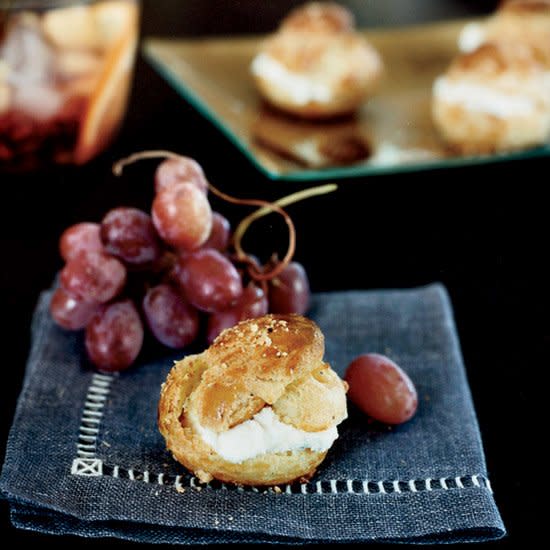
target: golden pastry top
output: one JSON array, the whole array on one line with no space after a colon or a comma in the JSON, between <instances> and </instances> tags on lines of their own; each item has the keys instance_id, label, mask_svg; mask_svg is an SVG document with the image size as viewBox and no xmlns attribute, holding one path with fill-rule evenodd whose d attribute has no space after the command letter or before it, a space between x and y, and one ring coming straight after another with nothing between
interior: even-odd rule
<instances>
[{"instance_id":1,"label":"golden pastry top","mask_svg":"<svg viewBox=\"0 0 550 550\"><path fill-rule=\"evenodd\" d=\"M336 3L330 3L312 2L294 9L282 20L279 30L284 32L291 31L325 33L337 33L348 32L354 29L355 25L353 14L346 8Z\"/></svg>"},{"instance_id":2,"label":"golden pastry top","mask_svg":"<svg viewBox=\"0 0 550 550\"><path fill-rule=\"evenodd\" d=\"M311 320L295 315L269 315L258 319L245 321L221 333L204 355L204 361L211 366L204 372L201 382L190 397L189 407L193 408L202 425L218 432L226 430L251 417L267 404L274 404L283 394L286 388L294 381L302 378L321 364L324 351L324 339L320 330Z\"/></svg>"}]
</instances>

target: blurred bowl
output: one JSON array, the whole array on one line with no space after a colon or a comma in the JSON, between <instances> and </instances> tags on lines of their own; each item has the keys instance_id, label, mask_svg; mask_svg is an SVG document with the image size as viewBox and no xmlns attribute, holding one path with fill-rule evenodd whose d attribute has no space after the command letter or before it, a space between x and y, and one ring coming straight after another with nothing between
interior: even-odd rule
<instances>
[{"instance_id":1,"label":"blurred bowl","mask_svg":"<svg viewBox=\"0 0 550 550\"><path fill-rule=\"evenodd\" d=\"M29 170L53 163L85 163L107 147L115 135L125 114L132 78L139 27L139 0L97 0L93 1L41 0L0 0L0 169L15 170Z\"/></svg>"}]
</instances>

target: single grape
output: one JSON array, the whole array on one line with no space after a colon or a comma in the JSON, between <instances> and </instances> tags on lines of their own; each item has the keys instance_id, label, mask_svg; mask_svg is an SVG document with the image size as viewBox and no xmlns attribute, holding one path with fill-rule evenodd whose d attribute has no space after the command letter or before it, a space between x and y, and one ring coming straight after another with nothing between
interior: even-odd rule
<instances>
[{"instance_id":1,"label":"single grape","mask_svg":"<svg viewBox=\"0 0 550 550\"><path fill-rule=\"evenodd\" d=\"M212 228L212 212L205 194L199 190L197 186L191 183L179 183L167 188L156 195L152 207L152 219L155 227L163 240L174 247L189 250L197 249L207 240Z\"/></svg>"},{"instance_id":2,"label":"single grape","mask_svg":"<svg viewBox=\"0 0 550 550\"><path fill-rule=\"evenodd\" d=\"M57 324L63 328L70 330L78 330L83 328L89 323L99 306L97 303L88 303L72 296L66 292L61 288L57 288L54 292L50 305L50 312L53 319Z\"/></svg>"},{"instance_id":3,"label":"single grape","mask_svg":"<svg viewBox=\"0 0 550 550\"><path fill-rule=\"evenodd\" d=\"M208 344L212 344L217 336L224 330L234 326L241 321L239 308L232 307L227 309L210 315L208 319L206 336Z\"/></svg>"},{"instance_id":4,"label":"single grape","mask_svg":"<svg viewBox=\"0 0 550 550\"><path fill-rule=\"evenodd\" d=\"M124 287L126 280L126 269L120 261L104 253L92 252L85 252L70 260L61 271L60 280L62 288L70 294L84 301L104 303L115 297Z\"/></svg>"},{"instance_id":5,"label":"single grape","mask_svg":"<svg viewBox=\"0 0 550 550\"><path fill-rule=\"evenodd\" d=\"M266 294L263 289L251 283L244 289L241 297L238 302L238 304L241 314L241 320L260 317L266 315L268 312L268 300Z\"/></svg>"},{"instance_id":6,"label":"single grape","mask_svg":"<svg viewBox=\"0 0 550 550\"><path fill-rule=\"evenodd\" d=\"M125 300L102 307L94 316L86 328L85 343L87 352L90 359L101 371L119 371L127 368L135 361L142 347L144 333L142 324L138 313L133 303L129 300Z\"/></svg>"},{"instance_id":7,"label":"single grape","mask_svg":"<svg viewBox=\"0 0 550 550\"><path fill-rule=\"evenodd\" d=\"M230 261L218 251L213 249L201 249L179 259L178 266L174 274L182 288L185 295L189 302L199 310L211 313L225 309L237 302L243 291L241 279L236 269Z\"/></svg>"},{"instance_id":8,"label":"single grape","mask_svg":"<svg viewBox=\"0 0 550 550\"><path fill-rule=\"evenodd\" d=\"M208 183L201 167L193 158L183 157L177 158L170 158L163 161L158 167L155 173L155 191L158 193L177 183L188 182L192 183L206 194L208 190Z\"/></svg>"},{"instance_id":9,"label":"single grape","mask_svg":"<svg viewBox=\"0 0 550 550\"><path fill-rule=\"evenodd\" d=\"M384 355L374 354L362 354L352 361L345 372L345 379L349 385L348 396L361 410L374 419L389 424L399 424L407 421L415 414L418 403L417 393L414 385L406 373L395 363Z\"/></svg>"},{"instance_id":10,"label":"single grape","mask_svg":"<svg viewBox=\"0 0 550 550\"><path fill-rule=\"evenodd\" d=\"M100 233L105 250L109 253L120 258L128 263L136 265L148 264L157 260L161 254L157 235L150 216L138 209L126 207L120 207L109 211L102 221Z\"/></svg>"},{"instance_id":11,"label":"single grape","mask_svg":"<svg viewBox=\"0 0 550 550\"><path fill-rule=\"evenodd\" d=\"M229 221L223 216L216 212L212 212L212 228L209 237L201 247L202 249L211 248L223 252L228 248L230 237L230 232L231 230Z\"/></svg>"},{"instance_id":12,"label":"single grape","mask_svg":"<svg viewBox=\"0 0 550 550\"><path fill-rule=\"evenodd\" d=\"M163 344L172 348L183 348L195 340L199 330L199 316L195 308L188 304L174 288L166 284L161 284L149 289L143 300L143 308L148 326L155 337Z\"/></svg>"},{"instance_id":13,"label":"single grape","mask_svg":"<svg viewBox=\"0 0 550 550\"><path fill-rule=\"evenodd\" d=\"M103 247L100 236L100 225L95 223L83 222L69 227L61 235L59 243L60 253L63 259L67 262L82 252L94 251L95 252L102 252Z\"/></svg>"},{"instance_id":14,"label":"single grape","mask_svg":"<svg viewBox=\"0 0 550 550\"><path fill-rule=\"evenodd\" d=\"M214 313L208 318L207 335L208 344L211 344L214 340L224 329L229 328L241 321L248 319L260 317L267 314L268 310L268 301L265 292L254 284L250 284L244 290L242 295L235 305L225 310Z\"/></svg>"},{"instance_id":15,"label":"single grape","mask_svg":"<svg viewBox=\"0 0 550 550\"><path fill-rule=\"evenodd\" d=\"M310 301L310 291L308 278L305 270L303 266L296 262L291 262L279 275L270 281L269 286L269 295L270 311L274 313L285 314L295 313L301 315L307 311Z\"/></svg>"}]
</instances>

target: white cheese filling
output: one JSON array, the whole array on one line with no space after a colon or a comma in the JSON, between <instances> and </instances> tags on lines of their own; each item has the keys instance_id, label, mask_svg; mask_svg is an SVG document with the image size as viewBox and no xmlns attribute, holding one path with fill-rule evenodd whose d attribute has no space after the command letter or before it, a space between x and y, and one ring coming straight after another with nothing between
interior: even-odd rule
<instances>
[{"instance_id":1,"label":"white cheese filling","mask_svg":"<svg viewBox=\"0 0 550 550\"><path fill-rule=\"evenodd\" d=\"M307 432L281 422L271 407L265 407L250 419L224 432L218 433L202 426L195 419L190 417L195 429L205 443L212 447L222 458L232 463L238 463L264 454L309 449L320 452L327 451L338 437L338 432L336 426L317 432Z\"/></svg>"},{"instance_id":2,"label":"white cheese filling","mask_svg":"<svg viewBox=\"0 0 550 550\"><path fill-rule=\"evenodd\" d=\"M305 105L311 102L326 103L331 101L333 95L331 89L325 84L308 77L289 70L282 64L268 54L262 53L256 56L253 61L251 66L251 70L253 74L270 82L272 86L276 88L289 97L297 104L301 105Z\"/></svg>"},{"instance_id":3,"label":"white cheese filling","mask_svg":"<svg viewBox=\"0 0 550 550\"><path fill-rule=\"evenodd\" d=\"M465 25L459 36L458 45L460 51L467 53L472 52L480 47L486 40L484 26L479 23L470 23Z\"/></svg>"},{"instance_id":4,"label":"white cheese filling","mask_svg":"<svg viewBox=\"0 0 550 550\"><path fill-rule=\"evenodd\" d=\"M461 105L468 110L482 112L503 118L510 116L532 115L537 109L537 104L534 99L521 94L513 95L502 92L492 87L466 82L457 82L444 77L438 77L434 84L433 93L436 98L448 103Z\"/></svg>"}]
</instances>

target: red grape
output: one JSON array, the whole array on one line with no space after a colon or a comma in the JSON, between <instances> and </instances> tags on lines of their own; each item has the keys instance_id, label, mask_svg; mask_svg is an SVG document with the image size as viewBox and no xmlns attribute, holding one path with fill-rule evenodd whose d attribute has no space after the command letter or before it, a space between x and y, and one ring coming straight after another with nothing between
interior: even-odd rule
<instances>
[{"instance_id":1,"label":"red grape","mask_svg":"<svg viewBox=\"0 0 550 550\"><path fill-rule=\"evenodd\" d=\"M60 326L69 330L78 330L84 328L89 322L99 307L98 303L90 303L77 299L66 292L61 288L57 288L54 293L50 305L50 312L55 322Z\"/></svg>"},{"instance_id":2,"label":"red grape","mask_svg":"<svg viewBox=\"0 0 550 550\"><path fill-rule=\"evenodd\" d=\"M241 297L234 306L222 311L214 313L208 318L207 338L209 345L225 329L233 326L239 322L247 319L260 317L267 314L268 310L268 301L265 292L254 284L250 284L245 288Z\"/></svg>"},{"instance_id":3,"label":"red grape","mask_svg":"<svg viewBox=\"0 0 550 550\"><path fill-rule=\"evenodd\" d=\"M216 212L212 212L212 228L209 236L205 243L200 247L204 249L211 248L223 252L227 249L230 238L230 224L228 220L220 214Z\"/></svg>"},{"instance_id":4,"label":"red grape","mask_svg":"<svg viewBox=\"0 0 550 550\"><path fill-rule=\"evenodd\" d=\"M224 330L234 326L241 321L241 317L240 310L234 306L225 310L213 314L208 318L207 331L206 337L208 344L212 344L216 337Z\"/></svg>"},{"instance_id":5,"label":"red grape","mask_svg":"<svg viewBox=\"0 0 550 550\"><path fill-rule=\"evenodd\" d=\"M418 403L417 392L412 382L408 376L400 367L387 357L377 354L363 354L352 361L345 373L345 378L349 385L348 396L361 410L374 419L389 424L400 424L410 419L416 411Z\"/></svg>"},{"instance_id":6,"label":"red grape","mask_svg":"<svg viewBox=\"0 0 550 550\"><path fill-rule=\"evenodd\" d=\"M196 161L188 157L182 157L178 158L170 158L163 161L158 167L155 173L155 191L158 193L177 183L188 182L192 183L206 194L208 190L208 183L201 167Z\"/></svg>"},{"instance_id":7,"label":"red grape","mask_svg":"<svg viewBox=\"0 0 550 550\"><path fill-rule=\"evenodd\" d=\"M245 288L241 297L238 302L238 304L241 314L241 320L260 317L268 313L268 300L264 290L252 283Z\"/></svg>"},{"instance_id":8,"label":"red grape","mask_svg":"<svg viewBox=\"0 0 550 550\"><path fill-rule=\"evenodd\" d=\"M128 263L139 265L151 263L159 258L160 250L157 235L150 216L138 209L126 207L119 207L108 212L101 224L101 239L107 252L116 256Z\"/></svg>"},{"instance_id":9,"label":"red grape","mask_svg":"<svg viewBox=\"0 0 550 550\"><path fill-rule=\"evenodd\" d=\"M152 220L161 238L169 244L177 248L182 248L186 250L192 250L198 248L207 240L212 228L212 212L205 194L194 184L188 182L179 183L167 188L156 195L152 207Z\"/></svg>"},{"instance_id":10,"label":"red grape","mask_svg":"<svg viewBox=\"0 0 550 550\"><path fill-rule=\"evenodd\" d=\"M234 304L240 297L243 291L241 279L236 269L230 261L219 252L213 249L202 249L187 255L179 260L175 275L185 294L190 303L202 311L210 313L223 310Z\"/></svg>"},{"instance_id":11,"label":"red grape","mask_svg":"<svg viewBox=\"0 0 550 550\"><path fill-rule=\"evenodd\" d=\"M269 288L269 296L270 310L274 313L285 314L294 313L302 315L307 311L310 301L310 292L309 283L306 272L302 265L296 262L291 262L279 275L270 281Z\"/></svg>"},{"instance_id":12,"label":"red grape","mask_svg":"<svg viewBox=\"0 0 550 550\"><path fill-rule=\"evenodd\" d=\"M143 327L137 311L133 303L129 299L102 307L100 311L96 313L86 329L85 343L89 358L99 369L106 371L118 371L129 367L136 359L141 349L143 341Z\"/></svg>"},{"instance_id":13,"label":"red grape","mask_svg":"<svg viewBox=\"0 0 550 550\"><path fill-rule=\"evenodd\" d=\"M84 301L104 303L116 296L124 287L126 280L126 269L120 261L104 253L92 252L85 252L70 260L61 271L60 279L62 288L70 294Z\"/></svg>"},{"instance_id":14,"label":"red grape","mask_svg":"<svg viewBox=\"0 0 550 550\"><path fill-rule=\"evenodd\" d=\"M172 348L182 348L189 344L196 339L199 328L199 318L198 313L193 307L186 303L182 296L168 284L161 284L148 290L143 302L143 308L148 325L155 337L163 344Z\"/></svg>"},{"instance_id":15,"label":"red grape","mask_svg":"<svg viewBox=\"0 0 550 550\"><path fill-rule=\"evenodd\" d=\"M103 248L100 236L100 225L95 223L83 222L74 225L66 229L61 236L59 243L61 257L66 261L69 261L80 253L89 251L102 252Z\"/></svg>"}]
</instances>

